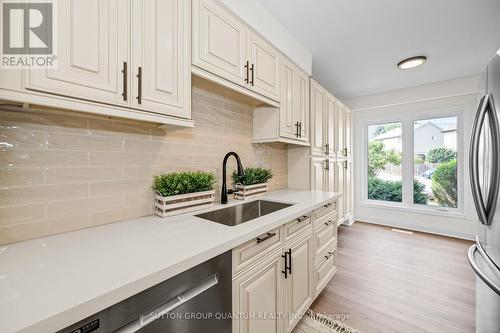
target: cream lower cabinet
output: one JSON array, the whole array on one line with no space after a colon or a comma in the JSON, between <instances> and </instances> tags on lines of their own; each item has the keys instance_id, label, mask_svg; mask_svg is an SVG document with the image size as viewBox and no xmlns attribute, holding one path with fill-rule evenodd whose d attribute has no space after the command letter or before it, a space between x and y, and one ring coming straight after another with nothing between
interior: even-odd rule
<instances>
[{"instance_id":1,"label":"cream lower cabinet","mask_svg":"<svg viewBox=\"0 0 500 333\"><path fill-rule=\"evenodd\" d=\"M263 317L266 315L276 315L283 312L284 289L282 273L284 266L281 252L277 252L248 271L237 278L233 280L233 312L241 317L233 321L233 332L246 333L274 333L283 332L283 321L273 318Z\"/></svg>"},{"instance_id":2,"label":"cream lower cabinet","mask_svg":"<svg viewBox=\"0 0 500 333\"><path fill-rule=\"evenodd\" d=\"M339 205L338 209L339 217L338 223L340 224L352 218L353 209L352 194L352 160L348 159L338 159L335 164L335 192L343 193L342 197L338 201Z\"/></svg>"},{"instance_id":3,"label":"cream lower cabinet","mask_svg":"<svg viewBox=\"0 0 500 333\"><path fill-rule=\"evenodd\" d=\"M286 224L238 247L233 250L233 311L237 316L233 321L233 333L289 333L312 303L318 290L322 289L333 275L335 268L333 264L319 265L320 258L335 250L336 242L336 225L332 221L332 216L336 216L336 202L332 202L310 213L293 220ZM240 261L234 259L243 257L247 260L243 269ZM255 258L244 256L245 253L255 253ZM320 227L326 221L330 221L327 226ZM314 281L319 281L320 286ZM335 227L335 231L329 229Z\"/></svg>"},{"instance_id":4,"label":"cream lower cabinet","mask_svg":"<svg viewBox=\"0 0 500 333\"><path fill-rule=\"evenodd\" d=\"M290 273L284 281L285 288L284 289L284 308L285 312L284 321L285 332L289 332L299 320L301 315L307 310L313 299L313 250L312 235L308 234L304 239L299 239L298 241L292 242L285 247L288 252L289 259Z\"/></svg>"}]
</instances>

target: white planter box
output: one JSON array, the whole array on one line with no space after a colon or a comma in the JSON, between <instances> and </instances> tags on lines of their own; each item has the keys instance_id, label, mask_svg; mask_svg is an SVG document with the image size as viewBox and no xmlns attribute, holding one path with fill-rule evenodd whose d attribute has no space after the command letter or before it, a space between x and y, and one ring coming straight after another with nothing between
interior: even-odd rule
<instances>
[{"instance_id":1,"label":"white planter box","mask_svg":"<svg viewBox=\"0 0 500 333\"><path fill-rule=\"evenodd\" d=\"M162 217L171 216L194 211L206 208L212 207L215 199L215 190L200 192L164 197L155 193L155 215Z\"/></svg>"},{"instance_id":2,"label":"white planter box","mask_svg":"<svg viewBox=\"0 0 500 333\"><path fill-rule=\"evenodd\" d=\"M251 185L246 185L236 184L236 189L240 191L234 193L234 195L235 199L242 200L246 199L250 197L254 197L262 195L266 193L267 193L268 187L267 183L263 183L259 184Z\"/></svg>"}]
</instances>

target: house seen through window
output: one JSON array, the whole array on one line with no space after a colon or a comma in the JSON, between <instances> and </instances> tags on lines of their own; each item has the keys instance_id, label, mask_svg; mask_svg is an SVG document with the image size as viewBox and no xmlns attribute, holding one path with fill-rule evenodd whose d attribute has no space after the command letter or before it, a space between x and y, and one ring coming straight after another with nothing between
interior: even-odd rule
<instances>
[{"instance_id":1,"label":"house seen through window","mask_svg":"<svg viewBox=\"0 0 500 333\"><path fill-rule=\"evenodd\" d=\"M395 202L435 207L458 208L457 159L457 117L441 117L443 118L422 119L399 122L393 122L368 126L368 169L368 181L367 188L369 200ZM403 147L406 140L412 140L413 156L413 165L407 165L402 164L404 154L411 154L411 151L404 152ZM414 186L412 192L409 188L405 193L411 193L413 198L404 199L404 186ZM413 127L413 137L403 135L405 127L409 129ZM410 176L414 180L411 185ZM404 179L408 179L405 185Z\"/></svg>"}]
</instances>

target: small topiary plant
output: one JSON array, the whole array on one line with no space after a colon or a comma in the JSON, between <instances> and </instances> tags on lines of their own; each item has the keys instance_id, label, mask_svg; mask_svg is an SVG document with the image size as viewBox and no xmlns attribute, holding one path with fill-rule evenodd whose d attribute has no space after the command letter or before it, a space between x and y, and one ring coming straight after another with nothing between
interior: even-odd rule
<instances>
[{"instance_id":1,"label":"small topiary plant","mask_svg":"<svg viewBox=\"0 0 500 333\"><path fill-rule=\"evenodd\" d=\"M212 172L192 171L189 172L177 172L159 175L154 177L152 188L156 193L164 197L199 192L214 190L215 176Z\"/></svg>"},{"instance_id":2,"label":"small topiary plant","mask_svg":"<svg viewBox=\"0 0 500 333\"><path fill-rule=\"evenodd\" d=\"M259 184L268 182L273 176L271 169L259 168L245 168L244 173L246 174L242 177L238 176L237 172L234 170L232 177L234 184L251 185Z\"/></svg>"}]
</instances>

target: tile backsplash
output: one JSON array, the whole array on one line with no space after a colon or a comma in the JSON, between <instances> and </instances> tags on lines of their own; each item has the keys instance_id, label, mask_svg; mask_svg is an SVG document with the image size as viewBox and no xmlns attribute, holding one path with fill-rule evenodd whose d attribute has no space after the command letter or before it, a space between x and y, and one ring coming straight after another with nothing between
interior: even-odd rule
<instances>
[{"instance_id":1,"label":"tile backsplash","mask_svg":"<svg viewBox=\"0 0 500 333\"><path fill-rule=\"evenodd\" d=\"M153 175L163 172L190 170L200 170L213 171L217 176L216 193L220 193L221 167L223 156L230 150L236 151L240 156L244 166L260 166L273 169L274 176L270 183L270 191L287 187L287 155L286 146L282 144L262 145L252 144L252 110L247 106L195 87L192 98L192 114L196 128L174 128L164 131L154 124L136 121L127 121L69 111L41 108L25 111L0 110L0 244L4 244L153 214L151 182ZM234 170L235 164L232 158L228 165L230 170Z\"/></svg>"}]
</instances>

